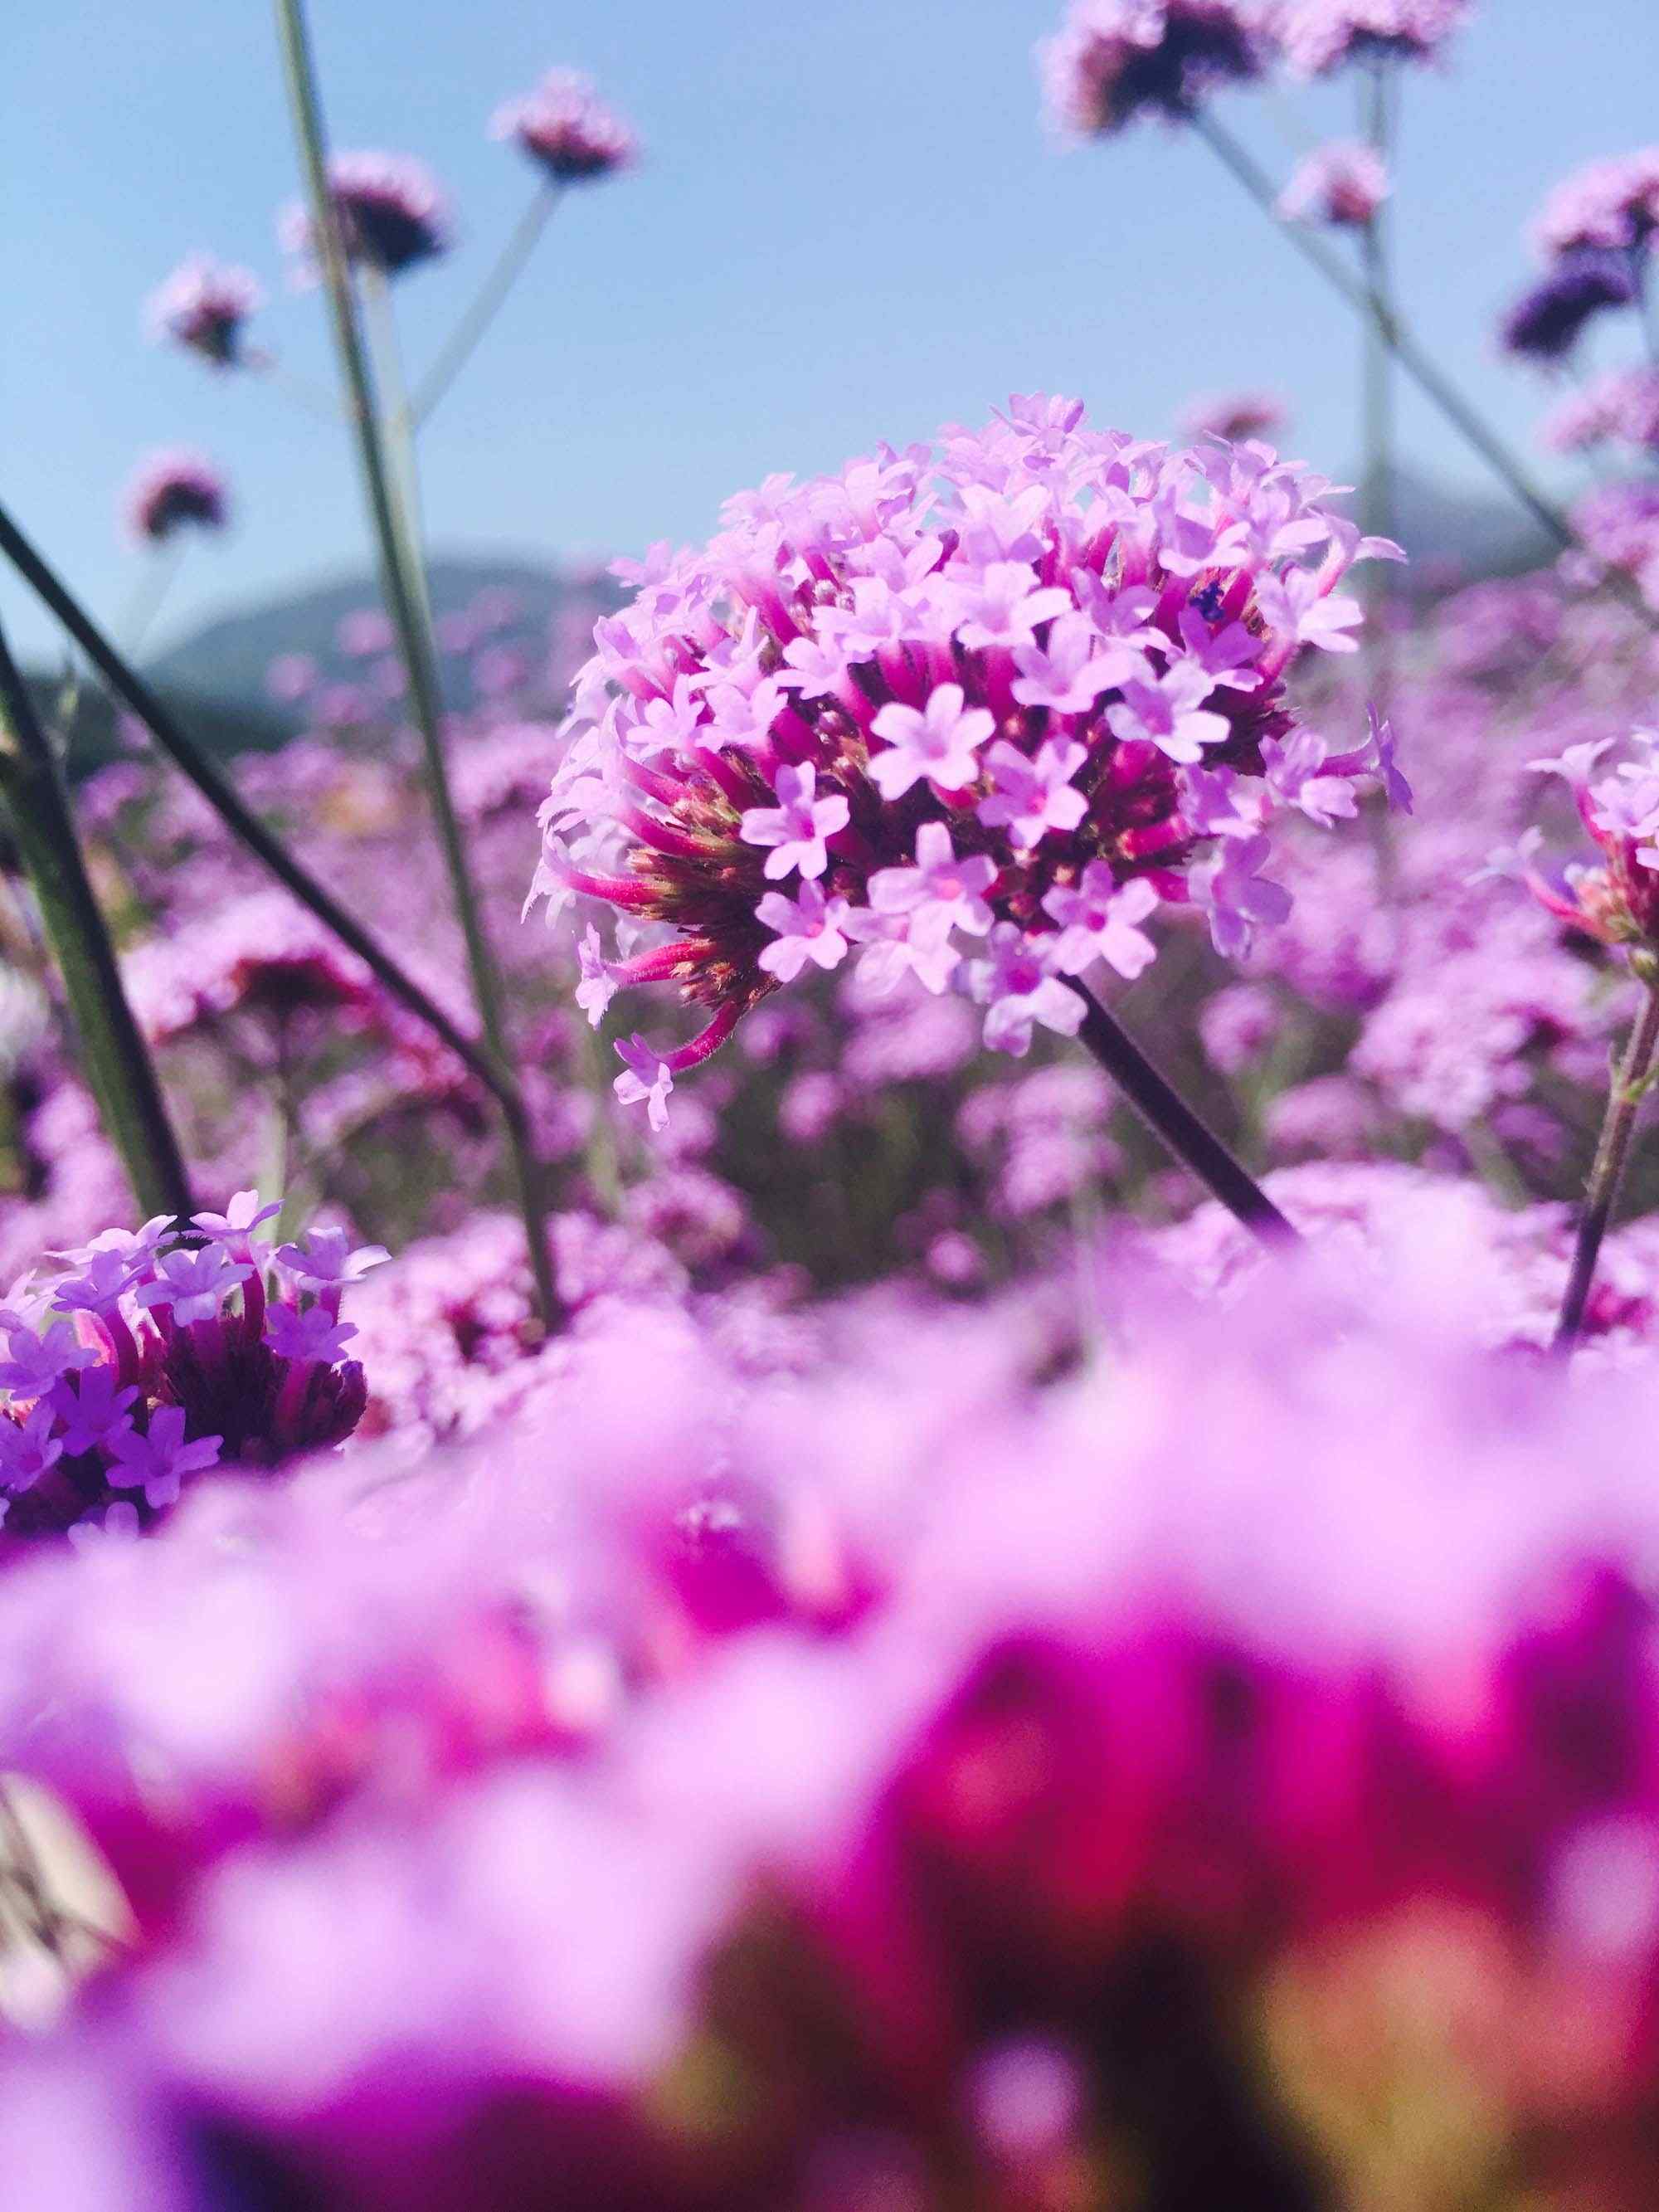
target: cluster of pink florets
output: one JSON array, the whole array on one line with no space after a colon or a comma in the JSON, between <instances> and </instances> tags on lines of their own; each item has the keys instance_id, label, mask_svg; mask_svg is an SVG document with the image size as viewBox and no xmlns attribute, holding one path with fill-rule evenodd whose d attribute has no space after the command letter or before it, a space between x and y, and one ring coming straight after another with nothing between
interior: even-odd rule
<instances>
[{"instance_id":1,"label":"cluster of pink florets","mask_svg":"<svg viewBox=\"0 0 1659 2212\"><path fill-rule=\"evenodd\" d=\"M203 455L185 450L169 450L155 454L143 463L124 493L122 509L128 532L142 542L158 545L185 528L220 529L228 520L228 494L222 472Z\"/></svg>"},{"instance_id":2,"label":"cluster of pink florets","mask_svg":"<svg viewBox=\"0 0 1659 2212\"><path fill-rule=\"evenodd\" d=\"M1146 113L1179 120L1215 89L1264 75L1272 58L1266 0L1073 0L1060 33L1038 45L1038 61L1049 118L1064 137L1086 137L1115 131Z\"/></svg>"},{"instance_id":3,"label":"cluster of pink florets","mask_svg":"<svg viewBox=\"0 0 1659 2212\"><path fill-rule=\"evenodd\" d=\"M1322 76L1346 64L1430 59L1467 16L1469 0L1072 0L1060 31L1038 45L1038 60L1049 120L1065 137L1109 134L1145 114L1180 122L1218 89L1265 77L1281 62L1298 77Z\"/></svg>"},{"instance_id":4,"label":"cluster of pink florets","mask_svg":"<svg viewBox=\"0 0 1659 2212\"><path fill-rule=\"evenodd\" d=\"M988 1044L1023 1054L1036 1025L1074 1033L1084 1015L1078 980L1101 969L1133 977L1155 954L1144 926L1162 902L1201 905L1218 948L1233 955L1290 903L1264 870L1274 816L1287 809L1325 824L1355 813L1361 782L1378 777L1403 799L1386 727L1339 750L1291 718L1283 679L1304 647L1352 652L1359 608L1337 589L1354 558L1396 550L1367 540L1323 503L1328 484L1260 445L1180 451L1085 428L1078 402L1019 398L984 431L945 430L939 448L889 449L804 486L780 477L728 504L726 531L704 549L623 567L639 588L629 608L598 625L565 752L542 813L545 847L532 896L611 907L623 918L617 953L586 927L578 1000L596 1024L617 988L665 981L709 1016L701 1034L673 1050L629 1042L618 1095L647 1101L659 1124L674 1075L708 1057L750 1008L780 985L858 956L872 986L964 989L984 1007Z\"/></svg>"},{"instance_id":5,"label":"cluster of pink florets","mask_svg":"<svg viewBox=\"0 0 1659 2212\"><path fill-rule=\"evenodd\" d=\"M1659 225L1659 146L1650 146L1630 155L1594 161L1565 179L1548 196L1534 226L1534 241L1546 256L1559 256L1582 248L1644 249Z\"/></svg>"},{"instance_id":6,"label":"cluster of pink florets","mask_svg":"<svg viewBox=\"0 0 1659 2212\"><path fill-rule=\"evenodd\" d=\"M1513 857L1499 854L1492 865L1499 872L1516 873L1549 910L1565 924L1605 945L1638 951L1650 963L1659 957L1659 730L1642 729L1620 745L1607 738L1569 745L1560 756L1532 763L1537 770L1560 777L1569 788L1582 823L1603 857L1596 865L1571 864L1557 883L1542 872L1536 859L1544 835L1538 827L1528 831ZM1602 764L1615 752L1620 756L1609 768Z\"/></svg>"},{"instance_id":7,"label":"cluster of pink florets","mask_svg":"<svg viewBox=\"0 0 1659 2212\"><path fill-rule=\"evenodd\" d=\"M281 1211L251 1190L237 1194L223 1214L197 1213L186 1231L162 1215L136 1231L106 1231L70 1257L65 1271L15 1285L0 1317L6 1347L0 1368L0 1511L9 1538L70 1534L80 1540L135 1534L178 1499L184 1484L222 1462L262 1467L342 1441L357 1424L367 1400L362 1367L343 1355L354 1328L339 1318L342 1291L386 1256L377 1246L354 1251L343 1231L322 1231L272 1249L258 1231Z\"/></svg>"},{"instance_id":8,"label":"cluster of pink florets","mask_svg":"<svg viewBox=\"0 0 1659 2212\"><path fill-rule=\"evenodd\" d=\"M636 139L628 125L599 100L588 79L578 71L562 69L549 71L532 94L501 106L492 120L491 136L514 142L559 185L594 179L631 164L637 156Z\"/></svg>"},{"instance_id":9,"label":"cluster of pink florets","mask_svg":"<svg viewBox=\"0 0 1659 2212\"><path fill-rule=\"evenodd\" d=\"M1644 367L1606 372L1571 392L1551 413L1540 433L1546 443L1559 452L1580 452L1611 442L1659 453L1659 368Z\"/></svg>"},{"instance_id":10,"label":"cluster of pink florets","mask_svg":"<svg viewBox=\"0 0 1659 2212\"><path fill-rule=\"evenodd\" d=\"M242 327L263 302L263 289L251 272L197 255L184 262L151 295L146 315L153 336L179 343L216 368L234 367L240 357Z\"/></svg>"},{"instance_id":11,"label":"cluster of pink florets","mask_svg":"<svg viewBox=\"0 0 1659 2212\"><path fill-rule=\"evenodd\" d=\"M445 198L428 169L414 158L377 152L348 152L333 156L329 164L330 187L343 248L349 258L392 276L443 254L451 242L451 218ZM283 246L309 268L316 256L310 213L296 204L279 217L279 237Z\"/></svg>"}]
</instances>

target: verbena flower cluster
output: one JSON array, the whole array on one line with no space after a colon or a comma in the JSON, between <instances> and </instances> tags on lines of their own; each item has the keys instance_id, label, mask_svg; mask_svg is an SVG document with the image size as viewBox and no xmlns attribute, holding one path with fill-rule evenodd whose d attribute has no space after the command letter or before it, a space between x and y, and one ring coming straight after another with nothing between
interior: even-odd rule
<instances>
[{"instance_id":1,"label":"verbena flower cluster","mask_svg":"<svg viewBox=\"0 0 1659 2212\"><path fill-rule=\"evenodd\" d=\"M342 1441L357 1424L366 1402L362 1368L343 1353L355 1328L339 1317L343 1290L386 1256L378 1247L354 1250L343 1231L321 1231L276 1249L259 1232L281 1210L245 1190L222 1213L197 1213L185 1231L163 1215L135 1231L107 1230L70 1256L65 1268L14 1285L0 1318L5 1347L0 1370L0 1510L8 1540L67 1534L79 1540L137 1534L179 1498L183 1484L222 1462L264 1467Z\"/></svg>"},{"instance_id":2,"label":"verbena flower cluster","mask_svg":"<svg viewBox=\"0 0 1659 2212\"><path fill-rule=\"evenodd\" d=\"M1471 12L1470 0L1280 0L1272 17L1273 34L1292 73L1304 77L1320 76L1346 64L1392 61L1426 61L1437 58L1447 40L1465 25Z\"/></svg>"},{"instance_id":3,"label":"verbena flower cluster","mask_svg":"<svg viewBox=\"0 0 1659 2212\"><path fill-rule=\"evenodd\" d=\"M451 244L451 216L442 191L426 166L410 157L379 152L344 152L332 157L329 165L330 187L344 252L349 258L392 277L441 255ZM297 204L283 211L278 226L279 240L308 273L314 267L315 248L311 216Z\"/></svg>"},{"instance_id":4,"label":"verbena flower cluster","mask_svg":"<svg viewBox=\"0 0 1659 2212\"><path fill-rule=\"evenodd\" d=\"M1500 872L1512 867L1547 909L1568 926L1609 946L1639 948L1650 963L1659 951L1659 731L1644 728L1623 742L1604 738L1570 746L1559 756L1532 763L1538 771L1561 778L1570 790L1581 822L1602 856L1597 864L1571 863L1555 883L1540 869L1537 858L1545 834L1540 825L1528 830L1512 859L1500 854L1493 863Z\"/></svg>"},{"instance_id":5,"label":"verbena flower cluster","mask_svg":"<svg viewBox=\"0 0 1659 2212\"><path fill-rule=\"evenodd\" d=\"M1031 395L981 432L946 429L938 448L889 449L799 488L781 477L727 505L728 529L705 549L623 568L640 586L630 606L598 628L567 748L541 817L546 841L532 898L615 908L628 943L618 955L587 925L577 1000L596 1024L618 988L668 982L708 1017L697 1036L673 1048L628 1042L617 1092L663 1120L674 1076L707 1059L752 1006L809 968L835 969L854 951L878 989L911 975L935 994L958 985L985 1007L986 1042L1022 1054L1036 1025L1073 1033L1084 1013L1075 981L1100 968L1133 977L1154 957L1144 926L1162 902L1201 905L1218 948L1237 954L1290 903L1265 869L1274 817L1289 811L1328 824L1356 813L1361 784L1378 778L1405 799L1385 727L1338 748L1291 718L1284 679L1304 647L1352 652L1359 607L1337 589L1355 558L1398 549L1367 540L1324 502L1328 483L1260 445L1176 451L1085 428L1079 403Z\"/></svg>"},{"instance_id":6,"label":"verbena flower cluster","mask_svg":"<svg viewBox=\"0 0 1659 2212\"><path fill-rule=\"evenodd\" d=\"M501 106L491 122L491 136L514 142L556 184L563 185L595 179L631 165L637 157L637 143L630 128L599 100L589 80L573 70L551 70L530 94Z\"/></svg>"},{"instance_id":7,"label":"verbena flower cluster","mask_svg":"<svg viewBox=\"0 0 1659 2212\"><path fill-rule=\"evenodd\" d=\"M153 336L179 344L216 368L234 367L240 361L244 325L263 302L263 291L256 278L246 270L218 264L204 256L195 256L183 263L152 295L148 304L147 317Z\"/></svg>"},{"instance_id":8,"label":"verbena flower cluster","mask_svg":"<svg viewBox=\"0 0 1659 2212\"><path fill-rule=\"evenodd\" d=\"M228 514L228 492L224 477L211 461L198 453L168 449L148 457L141 465L123 494L122 512L127 532L140 542L159 545L188 527L216 531L225 526Z\"/></svg>"},{"instance_id":9,"label":"verbena flower cluster","mask_svg":"<svg viewBox=\"0 0 1659 2212\"><path fill-rule=\"evenodd\" d=\"M1073 0L1061 30L1036 49L1048 119L1065 137L1085 137L1114 131L1146 114L1179 121L1217 88L1259 77L1272 62L1268 0Z\"/></svg>"}]
</instances>

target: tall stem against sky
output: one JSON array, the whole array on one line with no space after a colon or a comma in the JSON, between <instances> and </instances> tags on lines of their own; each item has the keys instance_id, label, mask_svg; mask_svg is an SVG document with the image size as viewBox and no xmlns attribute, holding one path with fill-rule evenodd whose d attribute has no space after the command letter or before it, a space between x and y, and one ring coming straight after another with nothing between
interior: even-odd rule
<instances>
[{"instance_id":1,"label":"tall stem against sky","mask_svg":"<svg viewBox=\"0 0 1659 2212\"><path fill-rule=\"evenodd\" d=\"M1389 264L1389 201L1382 199L1360 232L1363 267L1371 311L1363 327L1363 410L1364 468L1361 509L1362 526L1367 534L1392 538L1395 535L1393 471L1394 361L1386 330L1394 313ZM1361 81L1365 140L1380 161L1392 189L1399 79L1388 58L1379 55L1364 71ZM1386 693L1389 649L1388 604L1392 571L1389 563L1377 563L1368 578L1371 619L1368 627L1375 691Z\"/></svg>"},{"instance_id":2,"label":"tall stem against sky","mask_svg":"<svg viewBox=\"0 0 1659 2212\"><path fill-rule=\"evenodd\" d=\"M119 1154L142 1214L187 1217L193 1207L186 1172L152 1061L126 998L117 959L78 842L61 769L3 636L0 634L0 798L64 985L84 1072L108 1136Z\"/></svg>"},{"instance_id":3,"label":"tall stem against sky","mask_svg":"<svg viewBox=\"0 0 1659 2212\"><path fill-rule=\"evenodd\" d=\"M466 950L475 1000L490 1053L504 1066L512 1066L498 977L452 794L445 755L441 702L426 585L411 501L391 459L357 313L357 303L329 182L325 132L301 0L276 0L276 13L314 241L328 301L345 400L380 561L383 590L405 672L410 711L422 742L431 801ZM544 1180L524 1123L509 1117L507 1136L542 1320L550 1329L556 1318L556 1303L547 1243Z\"/></svg>"},{"instance_id":4,"label":"tall stem against sky","mask_svg":"<svg viewBox=\"0 0 1659 2212\"><path fill-rule=\"evenodd\" d=\"M416 386L410 406L412 426L418 430L440 404L489 329L530 259L561 198L560 188L550 180L540 184L477 293L438 356Z\"/></svg>"}]
</instances>

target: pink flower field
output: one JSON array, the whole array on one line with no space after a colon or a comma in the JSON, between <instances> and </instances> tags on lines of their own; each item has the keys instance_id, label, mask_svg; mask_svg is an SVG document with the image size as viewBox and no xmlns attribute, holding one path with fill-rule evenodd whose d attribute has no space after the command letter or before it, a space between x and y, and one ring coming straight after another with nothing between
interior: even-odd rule
<instances>
[{"instance_id":1,"label":"pink flower field","mask_svg":"<svg viewBox=\"0 0 1659 2212\"><path fill-rule=\"evenodd\" d=\"M1536 204L1482 204L1509 292L1490 307L1434 263L1434 199L1413 177L1419 102L1486 101L1485 0L1048 0L1011 48L1081 283L1117 170L1161 148L1176 219L1273 282L1300 256L1330 331L1291 349L1310 393L1340 386L1348 442L1310 450L1220 315L1205 360L1164 359L1166 419L1126 422L1029 337L1027 389L925 411L860 381L855 457L798 468L813 425L699 526L594 557L546 538L516 584L447 555L446 436L568 252L568 319L621 318L642 392L674 377L672 322L619 257L601 300L577 240L614 198L715 258L672 180L726 159L718 116L635 131L625 76L553 67L472 115L434 55L409 154L333 145L368 103L352 11L276 0L261 109L217 144L284 183L268 237L200 207L201 248L135 272L129 308L175 380L182 424L97 491L134 587L107 617L51 515L1 514L0 1056L0 2199L47 2212L1647 2212L1659 2179L1659 144L1562 154ZM283 438L324 449L366 565L298 607L254 672L155 645L168 607L268 518L238 473ZM1449 553L1412 508L1415 442L1441 438L1480 474L1525 557ZM498 247L440 170L487 155L520 211ZM923 194L890 214L915 274L940 209ZM842 236L826 192L817 258L831 339ZM777 25L749 52L746 99L791 62ZM52 185L99 222L94 168ZM422 285L460 305L431 345Z\"/></svg>"}]
</instances>

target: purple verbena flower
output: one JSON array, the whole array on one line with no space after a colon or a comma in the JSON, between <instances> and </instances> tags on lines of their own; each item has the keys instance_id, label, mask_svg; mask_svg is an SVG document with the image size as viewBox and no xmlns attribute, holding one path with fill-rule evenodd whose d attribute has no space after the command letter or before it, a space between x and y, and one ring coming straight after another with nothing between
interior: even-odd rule
<instances>
[{"instance_id":1,"label":"purple verbena flower","mask_svg":"<svg viewBox=\"0 0 1659 2212\"><path fill-rule=\"evenodd\" d=\"M1061 29L1036 50L1047 113L1052 127L1068 138L1115 131L1145 113L1178 122L1218 89L1261 76L1271 58L1264 0L1072 0Z\"/></svg>"},{"instance_id":2,"label":"purple verbena flower","mask_svg":"<svg viewBox=\"0 0 1659 2212\"><path fill-rule=\"evenodd\" d=\"M243 325L263 302L262 289L250 272L196 255L181 264L149 298L146 315L153 335L181 345L217 368L236 366L240 359Z\"/></svg>"},{"instance_id":3,"label":"purple verbena flower","mask_svg":"<svg viewBox=\"0 0 1659 2212\"><path fill-rule=\"evenodd\" d=\"M144 1433L131 1426L112 1432L106 1440L110 1461L109 1479L118 1488L143 1489L148 1506L157 1510L176 1503L185 1476L209 1470L218 1463L222 1437L206 1436L185 1441L185 1409L177 1405L162 1405L151 1411Z\"/></svg>"},{"instance_id":4,"label":"purple verbena flower","mask_svg":"<svg viewBox=\"0 0 1659 2212\"><path fill-rule=\"evenodd\" d=\"M228 502L225 479L210 461L197 453L179 450L158 453L143 462L123 495L122 509L127 532L139 541L159 545L185 527L221 530L228 520Z\"/></svg>"},{"instance_id":5,"label":"purple verbena flower","mask_svg":"<svg viewBox=\"0 0 1659 2212\"><path fill-rule=\"evenodd\" d=\"M491 121L491 137L513 140L559 185L592 180L632 165L638 156L635 135L621 119L598 100L589 81L579 72L563 69L549 71L531 94L501 106Z\"/></svg>"},{"instance_id":6,"label":"purple verbena flower","mask_svg":"<svg viewBox=\"0 0 1659 2212\"><path fill-rule=\"evenodd\" d=\"M329 181L342 244L348 258L392 277L441 254L450 245L450 216L440 187L425 167L411 158L376 152L345 152L332 156L329 167ZM293 205L279 219L281 243L308 268L315 260L315 246L310 215L305 209Z\"/></svg>"}]
</instances>

